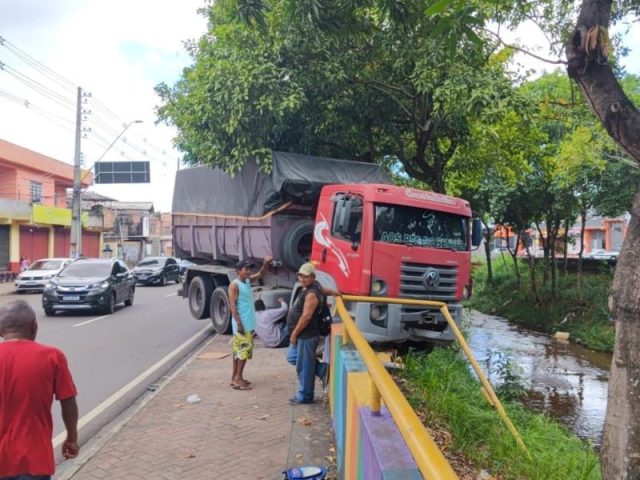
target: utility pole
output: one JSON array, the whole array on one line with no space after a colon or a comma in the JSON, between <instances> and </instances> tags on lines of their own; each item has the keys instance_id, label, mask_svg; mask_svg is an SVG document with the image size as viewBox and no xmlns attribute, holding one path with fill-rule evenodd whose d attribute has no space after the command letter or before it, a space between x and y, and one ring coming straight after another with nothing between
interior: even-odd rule
<instances>
[{"instance_id":1,"label":"utility pole","mask_svg":"<svg viewBox=\"0 0 640 480\"><path fill-rule=\"evenodd\" d=\"M70 237L70 257L75 258L79 257L81 253L82 247L81 198L81 112L81 105L82 89L78 86L77 97L76 130L75 135L74 172L74 178L72 200L72 216Z\"/></svg>"}]
</instances>

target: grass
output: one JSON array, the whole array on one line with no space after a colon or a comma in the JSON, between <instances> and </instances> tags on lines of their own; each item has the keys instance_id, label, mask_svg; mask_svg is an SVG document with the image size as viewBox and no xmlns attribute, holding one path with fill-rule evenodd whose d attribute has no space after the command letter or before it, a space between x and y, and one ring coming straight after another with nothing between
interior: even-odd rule
<instances>
[{"instance_id":1,"label":"grass","mask_svg":"<svg viewBox=\"0 0 640 480\"><path fill-rule=\"evenodd\" d=\"M523 452L502 422L496 411L486 402L480 390L480 384L470 372L466 363L454 348L445 349L437 348L428 355L411 353L406 357L406 367L403 372L405 393L410 403L426 420L426 424L443 425L451 434L453 439L450 448L460 453L474 464L478 470L485 469L496 478L503 479L578 480L600 478L599 459L590 446L574 436L562 426L542 415L533 413L515 402L503 401L504 406L530 453L530 457Z\"/></svg>"},{"instance_id":2,"label":"grass","mask_svg":"<svg viewBox=\"0 0 640 480\"><path fill-rule=\"evenodd\" d=\"M615 332L613 324L608 318L607 299L612 280L612 273L606 270L598 274L583 275L582 296L578 294L576 274L570 273L563 275L558 271L558 286L555 301L552 297L550 289L550 280L543 284L541 271L536 272L541 303L536 303L530 285L528 264L520 260L521 286L517 287L513 264L509 257L505 263L499 257L492 262L493 270L493 285L488 285L486 264L482 263L475 266L473 271L474 285L474 294L467 305L483 312L501 316L512 322L534 330L552 334L558 331L570 332L570 340L584 345L594 350L613 351Z\"/></svg>"}]
</instances>

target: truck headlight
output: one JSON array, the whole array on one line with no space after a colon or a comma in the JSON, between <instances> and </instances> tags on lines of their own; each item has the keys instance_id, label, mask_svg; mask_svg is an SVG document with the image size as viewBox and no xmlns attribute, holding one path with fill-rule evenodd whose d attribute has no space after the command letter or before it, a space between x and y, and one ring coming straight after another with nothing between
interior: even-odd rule
<instances>
[{"instance_id":1,"label":"truck headlight","mask_svg":"<svg viewBox=\"0 0 640 480\"><path fill-rule=\"evenodd\" d=\"M373 304L371 307L370 312L370 316L372 320L377 321L381 320L382 318L386 316L387 311L387 307L386 305L378 304Z\"/></svg>"},{"instance_id":2,"label":"truck headlight","mask_svg":"<svg viewBox=\"0 0 640 480\"><path fill-rule=\"evenodd\" d=\"M386 294L387 290L387 284L383 280L374 278L371 284L371 295L374 296L382 296Z\"/></svg>"}]
</instances>

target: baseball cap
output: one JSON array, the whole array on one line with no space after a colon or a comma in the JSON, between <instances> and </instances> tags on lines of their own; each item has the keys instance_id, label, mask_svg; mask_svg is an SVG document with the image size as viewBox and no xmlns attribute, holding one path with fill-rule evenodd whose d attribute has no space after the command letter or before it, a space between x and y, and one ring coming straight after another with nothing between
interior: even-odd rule
<instances>
[{"instance_id":1,"label":"baseball cap","mask_svg":"<svg viewBox=\"0 0 640 480\"><path fill-rule=\"evenodd\" d=\"M235 266L236 270L240 270L247 267L255 267L255 264L252 262L248 260L241 260L237 262Z\"/></svg>"},{"instance_id":2,"label":"baseball cap","mask_svg":"<svg viewBox=\"0 0 640 480\"><path fill-rule=\"evenodd\" d=\"M315 275L316 271L315 267L311 262L307 262L300 266L300 267L297 273L300 274L307 276L311 275Z\"/></svg>"}]
</instances>

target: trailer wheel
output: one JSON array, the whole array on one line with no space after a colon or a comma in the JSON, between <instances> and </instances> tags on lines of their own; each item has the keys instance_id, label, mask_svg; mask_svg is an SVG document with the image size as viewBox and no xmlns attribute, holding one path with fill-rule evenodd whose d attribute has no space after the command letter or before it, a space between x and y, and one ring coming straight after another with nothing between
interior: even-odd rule
<instances>
[{"instance_id":1,"label":"trailer wheel","mask_svg":"<svg viewBox=\"0 0 640 480\"><path fill-rule=\"evenodd\" d=\"M214 328L218 334L225 334L230 333L232 329L230 308L229 305L228 286L219 286L213 292L210 301L210 315L212 322Z\"/></svg>"},{"instance_id":2,"label":"trailer wheel","mask_svg":"<svg viewBox=\"0 0 640 480\"><path fill-rule=\"evenodd\" d=\"M193 317L197 319L201 319L206 318L209 314L209 306L211 294L213 290L213 281L207 276L200 275L193 278L190 283L188 294L190 311Z\"/></svg>"},{"instance_id":3,"label":"trailer wheel","mask_svg":"<svg viewBox=\"0 0 640 480\"><path fill-rule=\"evenodd\" d=\"M301 265L309 260L311 255L314 224L313 220L302 220L293 224L291 228L286 232L282 239L280 251L282 260L287 267L295 271L297 271Z\"/></svg>"}]
</instances>

